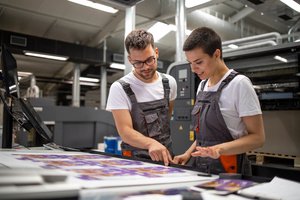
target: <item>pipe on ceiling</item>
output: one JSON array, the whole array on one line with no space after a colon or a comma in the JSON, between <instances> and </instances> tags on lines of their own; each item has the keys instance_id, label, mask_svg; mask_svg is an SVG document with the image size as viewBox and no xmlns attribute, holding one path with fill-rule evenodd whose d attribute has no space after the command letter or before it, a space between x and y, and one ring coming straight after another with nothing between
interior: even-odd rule
<instances>
[{"instance_id":1,"label":"pipe on ceiling","mask_svg":"<svg viewBox=\"0 0 300 200\"><path fill-rule=\"evenodd\" d=\"M231 40L226 41L222 42L222 45L236 44L248 42L254 41L253 42L256 40L259 40L268 38L273 39L275 37L276 40L276 44L280 44L281 42L282 37L281 36L278 32L272 32L264 34L263 34L247 37Z\"/></svg>"},{"instance_id":2,"label":"pipe on ceiling","mask_svg":"<svg viewBox=\"0 0 300 200\"><path fill-rule=\"evenodd\" d=\"M239 47L235 49L225 49L224 48L223 53L233 52L234 51L243 50L247 49L260 47L263 46L274 46L278 44L276 42L271 40L272 41L267 41L255 43L242 46Z\"/></svg>"}]
</instances>

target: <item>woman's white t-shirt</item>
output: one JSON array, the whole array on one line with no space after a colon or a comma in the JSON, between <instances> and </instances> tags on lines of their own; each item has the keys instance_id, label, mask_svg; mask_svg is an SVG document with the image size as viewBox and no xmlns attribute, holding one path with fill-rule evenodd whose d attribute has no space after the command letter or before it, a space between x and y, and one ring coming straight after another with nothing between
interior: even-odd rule
<instances>
[{"instance_id":1,"label":"woman's white t-shirt","mask_svg":"<svg viewBox=\"0 0 300 200\"><path fill-rule=\"evenodd\" d=\"M236 139L247 134L246 128L243 122L241 117L258 115L262 113L259 101L257 95L249 78L243 75L237 75L234 79L229 82L227 86L222 90L219 102L219 106L223 117L228 128L233 138ZM207 83L205 86L203 91L217 91L221 83L233 70L229 70L217 84L209 88ZM200 92L202 80L198 87L197 93L198 95L199 90Z\"/></svg>"}]
</instances>

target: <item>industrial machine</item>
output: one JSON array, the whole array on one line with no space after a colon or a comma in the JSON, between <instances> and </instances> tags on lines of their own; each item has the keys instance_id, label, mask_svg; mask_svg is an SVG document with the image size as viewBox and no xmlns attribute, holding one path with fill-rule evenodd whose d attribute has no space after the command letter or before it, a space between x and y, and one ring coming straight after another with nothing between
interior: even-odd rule
<instances>
[{"instance_id":1,"label":"industrial machine","mask_svg":"<svg viewBox=\"0 0 300 200\"><path fill-rule=\"evenodd\" d=\"M171 121L171 133L173 141L173 148L176 155L183 153L188 149L193 142L195 138L194 132L191 127L191 113L194 103L195 95L197 87L201 80L193 74L190 69L190 65L186 62L178 62L170 65L167 72L169 74L175 78L177 82L177 97L175 101L174 108L174 112Z\"/></svg>"}]
</instances>

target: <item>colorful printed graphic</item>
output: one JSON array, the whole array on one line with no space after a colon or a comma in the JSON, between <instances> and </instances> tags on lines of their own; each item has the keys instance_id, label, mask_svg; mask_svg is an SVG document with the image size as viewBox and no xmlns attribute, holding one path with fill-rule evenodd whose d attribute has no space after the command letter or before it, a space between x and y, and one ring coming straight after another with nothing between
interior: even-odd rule
<instances>
[{"instance_id":1,"label":"colorful printed graphic","mask_svg":"<svg viewBox=\"0 0 300 200\"><path fill-rule=\"evenodd\" d=\"M99 180L116 177L124 177L128 176L138 178L136 177L141 177L154 178L163 177L173 175L180 175L186 171L176 168L164 166L156 165L148 163L135 160L130 160L119 158L112 157L104 155L93 155L89 154L85 155L80 155L44 154L12 154L19 160L37 163L41 167L47 169L62 169L66 171L75 173L76 178L87 181L90 180Z\"/></svg>"}]
</instances>

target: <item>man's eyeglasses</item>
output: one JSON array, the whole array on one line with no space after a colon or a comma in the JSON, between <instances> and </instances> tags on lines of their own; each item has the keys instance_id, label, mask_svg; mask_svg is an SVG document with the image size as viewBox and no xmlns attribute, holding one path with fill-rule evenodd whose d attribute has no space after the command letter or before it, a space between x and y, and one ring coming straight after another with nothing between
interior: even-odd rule
<instances>
[{"instance_id":1,"label":"man's eyeglasses","mask_svg":"<svg viewBox=\"0 0 300 200\"><path fill-rule=\"evenodd\" d=\"M144 61L137 61L134 63L132 63L133 67L137 68L138 69L142 68L144 65L145 64L149 66L154 64L156 60L155 56L152 56L148 58Z\"/></svg>"}]
</instances>

